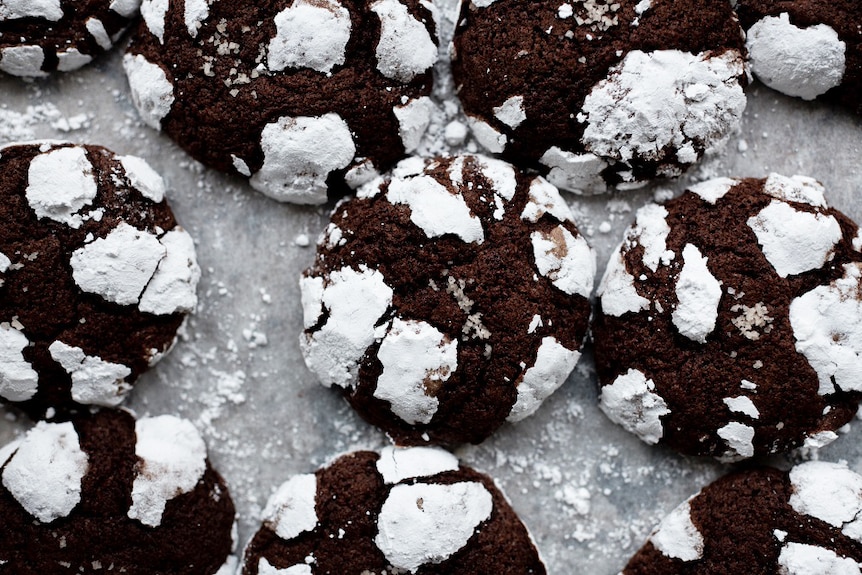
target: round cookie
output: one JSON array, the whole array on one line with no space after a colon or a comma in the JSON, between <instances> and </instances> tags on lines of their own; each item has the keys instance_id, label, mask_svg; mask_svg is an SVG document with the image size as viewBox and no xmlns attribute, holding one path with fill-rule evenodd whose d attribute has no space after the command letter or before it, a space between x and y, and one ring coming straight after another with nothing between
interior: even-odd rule
<instances>
[{"instance_id":1,"label":"round cookie","mask_svg":"<svg viewBox=\"0 0 862 575\"><path fill-rule=\"evenodd\" d=\"M862 238L856 224L826 204L822 185L801 175L788 178L774 174L763 180L718 178L691 187L684 195L663 205L650 204L640 209L620 248L612 256L599 289L599 304L593 327L597 371L602 388L600 406L610 418L648 443L664 443L686 454L711 455L728 461L783 451L802 445L821 446L837 438L835 431L854 417L862 388Z\"/></svg>"},{"instance_id":2,"label":"round cookie","mask_svg":"<svg viewBox=\"0 0 862 575\"><path fill-rule=\"evenodd\" d=\"M402 444L481 442L507 420L518 421L533 413L565 380L578 361L588 323L595 268L594 253L576 227L570 210L555 188L542 178L519 171L502 161L470 155L444 159L411 158L400 163L391 175L360 188L357 198L337 207L319 243L316 261L301 280L305 330L300 340L306 363L324 385L338 387L360 415Z\"/></svg>"},{"instance_id":3,"label":"round cookie","mask_svg":"<svg viewBox=\"0 0 862 575\"><path fill-rule=\"evenodd\" d=\"M436 27L432 15L434 5L426 0L287 0L261 3L144 0L141 10L144 19L124 61L133 99L145 123L164 131L197 160L216 169L249 177L252 187L277 200L306 204L325 203L328 186L345 181L353 188L367 182L418 146L435 107L430 99L433 66L437 59Z\"/></svg>"},{"instance_id":4,"label":"round cookie","mask_svg":"<svg viewBox=\"0 0 862 575\"><path fill-rule=\"evenodd\" d=\"M822 96L840 102L858 114L862 114L862 27L862 4L856 0L740 0L737 8L746 33L752 73L767 86L788 95L810 100Z\"/></svg>"},{"instance_id":5,"label":"round cookie","mask_svg":"<svg viewBox=\"0 0 862 575\"><path fill-rule=\"evenodd\" d=\"M235 510L225 483L208 463L204 441L190 422L171 416L148 417L136 420L126 411L105 410L62 423L40 422L23 437L0 449L0 517L4 518L0 536L0 574L31 575L50 573L124 573L128 575L170 574L175 575L230 575L236 567L235 557L229 557L234 545Z\"/></svg>"},{"instance_id":6,"label":"round cookie","mask_svg":"<svg viewBox=\"0 0 862 575\"><path fill-rule=\"evenodd\" d=\"M521 165L531 165L547 173L549 180L560 188L581 193L604 192L609 184L629 189L655 177L676 177L708 151L722 146L737 126L746 105L744 47L741 29L729 2L707 0L507 0L470 0L463 2L454 40L453 71L464 111L470 119L474 136L485 148Z\"/></svg>"},{"instance_id":7,"label":"round cookie","mask_svg":"<svg viewBox=\"0 0 862 575\"><path fill-rule=\"evenodd\" d=\"M89 63L96 57L111 48L138 14L140 0L0 0L0 71L16 76L29 77L41 77L55 71L72 71Z\"/></svg>"},{"instance_id":8,"label":"round cookie","mask_svg":"<svg viewBox=\"0 0 862 575\"><path fill-rule=\"evenodd\" d=\"M316 473L296 476L284 483L270 499L264 511L264 524L245 550L243 575L309 575L333 573L397 573L426 575L458 573L464 575L538 575L547 573L529 533L490 478L460 464L456 457L441 449L422 447L404 449L389 447L379 453L364 451L342 456Z\"/></svg>"},{"instance_id":9,"label":"round cookie","mask_svg":"<svg viewBox=\"0 0 862 575\"><path fill-rule=\"evenodd\" d=\"M628 563L620 575L726 575L743 573L753 575L859 575L862 562L862 477L843 465L814 461L798 465L788 472L770 468L757 468L731 474L716 481L672 511L655 529L646 543Z\"/></svg>"},{"instance_id":10,"label":"round cookie","mask_svg":"<svg viewBox=\"0 0 862 575\"><path fill-rule=\"evenodd\" d=\"M0 335L0 397L39 418L49 408L66 410L81 404L118 405L137 378L169 350L185 317L196 305L195 289L200 276L192 238L178 224L164 199L165 183L141 158L116 155L102 147L55 143L33 143L0 148Z\"/></svg>"}]
</instances>

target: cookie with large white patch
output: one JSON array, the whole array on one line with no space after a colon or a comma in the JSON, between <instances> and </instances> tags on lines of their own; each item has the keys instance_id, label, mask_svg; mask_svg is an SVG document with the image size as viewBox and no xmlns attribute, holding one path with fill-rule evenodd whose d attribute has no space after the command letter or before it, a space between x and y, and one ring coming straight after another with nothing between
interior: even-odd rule
<instances>
[{"instance_id":1,"label":"cookie with large white patch","mask_svg":"<svg viewBox=\"0 0 862 575\"><path fill-rule=\"evenodd\" d=\"M786 472L770 468L758 468L734 473L717 480L671 512L655 529L646 543L628 563L620 575L726 575L742 573L754 575L859 575L862 571L862 477L843 465L814 461L801 464Z\"/></svg>"},{"instance_id":2,"label":"cookie with large white patch","mask_svg":"<svg viewBox=\"0 0 862 575\"><path fill-rule=\"evenodd\" d=\"M190 422L171 416L148 417L136 420L126 411L105 410L61 423L40 422L23 437L0 449L0 514L3 518L3 528L0 532L0 574L33 575L44 573L97 573L102 571L140 575L167 573L179 575L227 575L236 564L233 556L235 510L225 483L208 462L204 441Z\"/></svg>"},{"instance_id":3,"label":"cookie with large white patch","mask_svg":"<svg viewBox=\"0 0 862 575\"><path fill-rule=\"evenodd\" d=\"M196 286L200 276L192 238L177 223L164 197L166 184L144 160L130 156L117 156L102 147L54 143L33 143L0 148L0 271L0 399L17 404L34 416L40 416L49 408L63 410L82 405L118 405L124 398L137 378L169 350L185 315L196 307Z\"/></svg>"},{"instance_id":4,"label":"cookie with large white patch","mask_svg":"<svg viewBox=\"0 0 862 575\"><path fill-rule=\"evenodd\" d=\"M739 122L745 106L745 50L741 29L729 2L706 0L537 0L526 4L519 0L464 0L454 39L453 69L463 109L469 117L474 137L488 150L520 164L540 168L557 187L581 193L599 193L616 184L621 190L638 186L648 179L678 176L708 151L722 147Z\"/></svg>"},{"instance_id":5,"label":"cookie with large white patch","mask_svg":"<svg viewBox=\"0 0 862 575\"><path fill-rule=\"evenodd\" d=\"M788 95L810 100L821 97L840 102L857 113L862 114L862 40L862 3L855 0L740 0L737 9L747 34L747 46L750 53L752 73L769 87Z\"/></svg>"},{"instance_id":6,"label":"cookie with large white patch","mask_svg":"<svg viewBox=\"0 0 862 575\"><path fill-rule=\"evenodd\" d=\"M480 442L507 420L516 422L530 415L566 380L579 358L590 312L589 300L595 272L594 253L575 226L571 211L555 187L540 177L520 172L507 163L480 156L430 160L412 158L401 162L391 175L361 187L357 198L338 206L320 242L316 262L301 280L306 329L300 340L307 364L324 385L337 387L364 418L385 430L397 442L406 444Z\"/></svg>"},{"instance_id":7,"label":"cookie with large white patch","mask_svg":"<svg viewBox=\"0 0 862 575\"><path fill-rule=\"evenodd\" d=\"M425 0L284 0L261 3L214 2L210 0L144 0L141 9L143 21L124 61L133 99L145 123L163 130L196 159L219 170L248 177L253 187L276 200L315 205L326 202L328 185L360 186L418 147L434 107L429 97L432 84L432 68L437 59L437 44L432 2Z\"/></svg>"},{"instance_id":8,"label":"cookie with large white patch","mask_svg":"<svg viewBox=\"0 0 862 575\"><path fill-rule=\"evenodd\" d=\"M295 476L282 485L270 499L264 511L264 524L245 550L243 575L308 575L334 573L406 573L427 575L448 574L543 575L545 568L526 529L490 478L460 464L455 456L436 448L389 448L379 453L365 451L345 455L313 474Z\"/></svg>"},{"instance_id":9,"label":"cookie with large white patch","mask_svg":"<svg viewBox=\"0 0 862 575\"><path fill-rule=\"evenodd\" d=\"M599 289L599 307L593 327L598 375L602 386L600 405L610 418L652 445L660 442L688 454L709 455L731 460L784 451L802 445L820 446L838 438L835 432L854 416L862 387L862 240L857 225L825 203L823 186L801 175L788 178L774 174L763 180L722 178L695 185L682 196L663 205L649 204L639 211L620 248L613 255Z\"/></svg>"}]
</instances>

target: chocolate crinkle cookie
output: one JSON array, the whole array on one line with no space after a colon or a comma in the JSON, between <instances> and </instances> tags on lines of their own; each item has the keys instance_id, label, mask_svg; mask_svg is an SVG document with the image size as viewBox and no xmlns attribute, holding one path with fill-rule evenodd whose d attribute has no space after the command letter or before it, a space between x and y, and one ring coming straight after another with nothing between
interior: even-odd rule
<instances>
[{"instance_id":1,"label":"chocolate crinkle cookie","mask_svg":"<svg viewBox=\"0 0 862 575\"><path fill-rule=\"evenodd\" d=\"M745 52L742 31L729 2L710 0L464 0L454 40L453 68L459 95L476 139L491 152L503 154L507 159L539 168L560 188L583 193L603 192L610 183L622 189L636 187L653 177L674 177L699 160L705 152L722 147L739 122L745 106Z\"/></svg>"},{"instance_id":2,"label":"chocolate crinkle cookie","mask_svg":"<svg viewBox=\"0 0 862 575\"><path fill-rule=\"evenodd\" d=\"M194 309L200 270L196 262L193 240L177 223L164 198L166 184L146 162L134 156L117 156L102 147L54 143L37 143L0 147L0 398L18 405L34 416L42 416L49 407L64 411L80 404L117 405L124 399L135 379L168 352L187 313Z\"/></svg>"},{"instance_id":3,"label":"chocolate crinkle cookie","mask_svg":"<svg viewBox=\"0 0 862 575\"><path fill-rule=\"evenodd\" d=\"M611 419L650 444L663 443L686 454L707 455L732 460L785 451L801 445L819 447L837 439L836 431L855 416L862 386L862 237L856 224L826 204L823 187L813 179L799 176L788 178L774 174L764 180L719 178L693 186L684 195L663 205L650 204L640 209L620 248L613 254L599 289L599 304L593 328L597 369L601 386L600 406Z\"/></svg>"},{"instance_id":4,"label":"chocolate crinkle cookie","mask_svg":"<svg viewBox=\"0 0 862 575\"><path fill-rule=\"evenodd\" d=\"M225 483L208 462L204 441L190 422L171 416L148 417L136 420L126 411L106 410L61 423L40 422L23 437L0 449L0 516L4 525L0 532L0 574L35 575L66 573L122 573L133 575L232 575L237 566L235 557L230 556L235 543L235 510Z\"/></svg>"},{"instance_id":5,"label":"chocolate crinkle cookie","mask_svg":"<svg viewBox=\"0 0 862 575\"><path fill-rule=\"evenodd\" d=\"M841 103L857 113L862 115L862 7L862 3L857 0L740 0L737 8L743 25L747 33L747 44L750 54L752 72L767 86L788 95L812 100L821 96Z\"/></svg>"},{"instance_id":6,"label":"chocolate crinkle cookie","mask_svg":"<svg viewBox=\"0 0 862 575\"><path fill-rule=\"evenodd\" d=\"M429 97L438 49L432 3L425 0L274 0L258 2L213 2L209 0L143 0L141 11L144 19L124 61L134 101L145 123L163 130L195 158L212 168L249 177L252 187L277 200L306 204L325 203L328 184L362 185L418 147L434 107Z\"/></svg>"},{"instance_id":7,"label":"chocolate crinkle cookie","mask_svg":"<svg viewBox=\"0 0 862 575\"><path fill-rule=\"evenodd\" d=\"M306 363L324 385L339 387L357 412L402 444L481 442L504 422L525 419L566 380L579 358L588 323L595 266L594 253L574 224L571 211L555 187L542 178L521 172L504 162L480 156L460 156L455 158L428 160L413 158L404 161L388 176L362 187L357 198L339 205L321 239L315 264L301 280L305 330L300 340Z\"/></svg>"},{"instance_id":8,"label":"chocolate crinkle cookie","mask_svg":"<svg viewBox=\"0 0 862 575\"><path fill-rule=\"evenodd\" d=\"M545 575L545 568L527 530L490 478L460 464L456 457L445 451L429 447L402 448L387 447L379 453L364 451L342 456L316 473L295 476L282 485L265 505L263 526L246 548L242 575L316 575L349 573L375 575L415 574L420 575Z\"/></svg>"},{"instance_id":9,"label":"chocolate crinkle cookie","mask_svg":"<svg viewBox=\"0 0 862 575\"><path fill-rule=\"evenodd\" d=\"M110 49L137 15L139 10L140 0L0 0L0 71L16 76L29 77L41 77L55 71L71 71L90 63L95 57Z\"/></svg>"},{"instance_id":10,"label":"chocolate crinkle cookie","mask_svg":"<svg viewBox=\"0 0 862 575\"><path fill-rule=\"evenodd\" d=\"M758 468L734 473L717 480L674 510L657 526L646 543L628 563L620 575L860 575L862 567L862 477L843 465L813 461L798 465L787 472L769 468Z\"/></svg>"}]
</instances>

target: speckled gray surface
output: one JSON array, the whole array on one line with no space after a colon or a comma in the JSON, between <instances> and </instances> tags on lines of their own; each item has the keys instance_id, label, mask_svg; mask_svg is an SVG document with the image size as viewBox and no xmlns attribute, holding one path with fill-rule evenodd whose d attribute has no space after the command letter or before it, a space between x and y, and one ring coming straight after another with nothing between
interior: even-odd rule
<instances>
[{"instance_id":1,"label":"speckled gray surface","mask_svg":"<svg viewBox=\"0 0 862 575\"><path fill-rule=\"evenodd\" d=\"M278 204L255 192L243 181L202 168L166 138L139 123L116 53L79 72L36 83L0 77L0 142L43 137L101 144L123 154L138 154L146 159L168 179L171 202L180 221L196 238L203 277L199 291L200 305L173 353L140 381L129 405L140 414L174 413L192 419L205 434L213 461L229 482L241 516L240 543L245 543L257 527L259 512L271 492L293 473L308 472L346 450L384 445L387 439L357 418L336 393L318 385L303 364L297 341L302 325L297 278L313 259L315 239L322 229L329 210ZM565 386L532 417L518 425L507 425L483 445L462 447L457 453L469 464L495 477L532 531L552 574L584 573L597 575L617 573L662 515L727 468L715 462L686 458L646 445L608 421L596 406L596 383L589 352ZM687 180L718 176L764 176L771 172L809 174L826 184L830 203L862 222L862 119L820 105L791 100L756 84L751 87L742 129L719 155L708 159ZM600 278L606 260L639 206L652 197L681 191L686 180L626 193L585 198L567 194L584 231L598 252ZM854 421L847 435L815 455L830 461L847 460L851 468L862 473L862 423ZM441 110L424 151L444 151L439 132L458 112L444 64L439 65ZM1 442L28 428L29 422L7 410L0 422ZM452 21L444 17L443 34L451 33Z\"/></svg>"}]
</instances>

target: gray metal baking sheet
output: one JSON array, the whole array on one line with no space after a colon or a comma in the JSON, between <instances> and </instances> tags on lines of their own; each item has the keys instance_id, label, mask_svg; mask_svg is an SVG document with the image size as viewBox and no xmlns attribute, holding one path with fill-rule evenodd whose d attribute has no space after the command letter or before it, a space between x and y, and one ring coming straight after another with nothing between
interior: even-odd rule
<instances>
[{"instance_id":1,"label":"gray metal baking sheet","mask_svg":"<svg viewBox=\"0 0 862 575\"><path fill-rule=\"evenodd\" d=\"M297 278L313 259L316 238L325 225L328 209L278 204L253 191L245 182L201 167L164 136L142 125L132 105L117 52L78 72L36 82L0 77L0 142L47 138L102 144L120 153L141 155L167 178L170 201L180 221L195 237L203 276L199 290L200 304L172 354L140 380L128 405L140 415L170 413L190 418L206 436L212 461L229 482L240 516L240 545L244 544L257 528L260 512L269 494L292 474L311 471L342 452L385 445L386 437L360 420L334 392L319 385L303 363L297 342L302 323ZM552 574L582 573L600 575L617 573L665 513L728 468L710 460L687 458L645 444L608 421L596 406L596 380L589 350L567 383L532 417L517 425L507 425L483 445L463 447L456 452L466 463L495 477L531 530ZM637 208L652 197L663 198L679 193L688 182L719 176L763 177L772 172L810 175L825 183L830 203L862 222L862 119L824 105L788 99L756 83L749 88L749 102L740 133L734 135L724 151L706 161L680 181L666 182L639 191L590 197L566 196L599 257L599 274ZM445 61L437 67L439 111L423 153L448 152L441 135L446 123L460 116ZM817 453L797 453L792 456L847 461L851 469L862 473L862 423L854 421L839 440ZM29 428L29 421L6 409L0 421L0 443ZM445 2L442 21L444 47L453 27L453 4Z\"/></svg>"}]
</instances>

